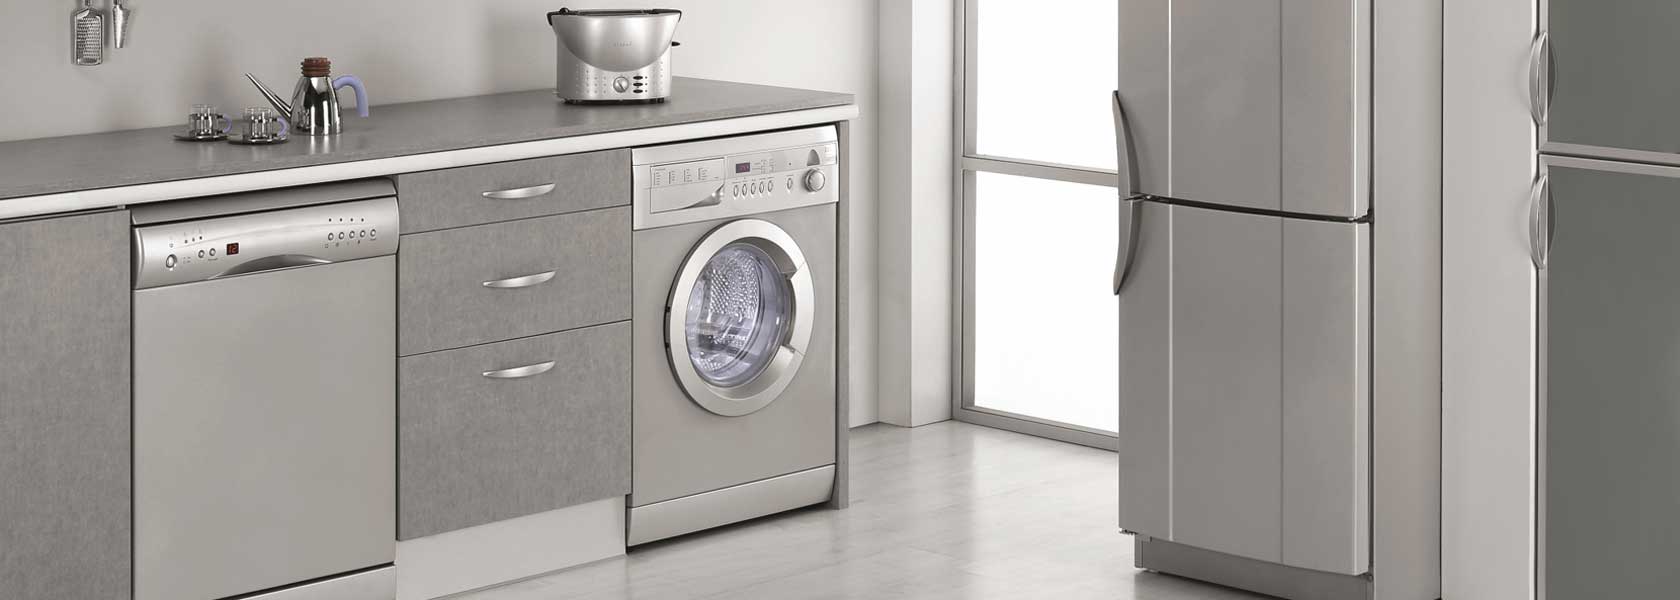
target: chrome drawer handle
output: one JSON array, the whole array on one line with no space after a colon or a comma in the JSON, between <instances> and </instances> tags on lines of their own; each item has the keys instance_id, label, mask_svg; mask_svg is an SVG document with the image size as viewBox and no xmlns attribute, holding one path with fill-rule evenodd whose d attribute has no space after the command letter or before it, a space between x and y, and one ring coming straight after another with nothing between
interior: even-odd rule
<instances>
[{"instance_id":1,"label":"chrome drawer handle","mask_svg":"<svg viewBox=\"0 0 1680 600\"><path fill-rule=\"evenodd\" d=\"M499 289L514 289L531 287L545 283L553 279L557 272L552 270L546 272L500 280L485 281L481 283L485 288Z\"/></svg>"},{"instance_id":2,"label":"chrome drawer handle","mask_svg":"<svg viewBox=\"0 0 1680 600\"><path fill-rule=\"evenodd\" d=\"M531 198L545 195L551 193L556 187L555 183L546 184L523 188L504 190L483 192L482 196L492 199L514 200Z\"/></svg>"},{"instance_id":3,"label":"chrome drawer handle","mask_svg":"<svg viewBox=\"0 0 1680 600\"><path fill-rule=\"evenodd\" d=\"M486 371L482 373L483 377L491 379L518 379L531 377L545 373L553 369L556 364L555 360L509 369Z\"/></svg>"}]
</instances>

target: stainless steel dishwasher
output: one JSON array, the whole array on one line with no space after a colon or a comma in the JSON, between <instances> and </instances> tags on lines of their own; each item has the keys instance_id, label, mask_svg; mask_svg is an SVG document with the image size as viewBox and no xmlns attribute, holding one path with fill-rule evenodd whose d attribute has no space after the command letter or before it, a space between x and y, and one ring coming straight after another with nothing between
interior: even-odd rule
<instances>
[{"instance_id":1,"label":"stainless steel dishwasher","mask_svg":"<svg viewBox=\"0 0 1680 600\"><path fill-rule=\"evenodd\" d=\"M136 600L208 600L221 598L387 600L394 597L395 509L395 294L398 211L393 185L382 180L251 193L133 208L135 253L134 332L134 580Z\"/></svg>"}]
</instances>

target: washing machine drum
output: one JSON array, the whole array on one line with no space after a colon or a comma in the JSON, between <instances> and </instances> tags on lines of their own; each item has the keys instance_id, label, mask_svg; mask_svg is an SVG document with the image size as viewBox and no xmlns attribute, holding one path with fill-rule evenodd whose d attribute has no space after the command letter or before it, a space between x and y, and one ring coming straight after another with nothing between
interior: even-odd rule
<instances>
[{"instance_id":1,"label":"washing machine drum","mask_svg":"<svg viewBox=\"0 0 1680 600\"><path fill-rule=\"evenodd\" d=\"M673 369L686 394L705 410L724 416L743 416L771 405L796 374L811 333L810 321L813 310L812 280L798 247L783 229L763 220L745 220L727 224L709 234L692 251L678 277L670 300L667 327Z\"/></svg>"}]
</instances>

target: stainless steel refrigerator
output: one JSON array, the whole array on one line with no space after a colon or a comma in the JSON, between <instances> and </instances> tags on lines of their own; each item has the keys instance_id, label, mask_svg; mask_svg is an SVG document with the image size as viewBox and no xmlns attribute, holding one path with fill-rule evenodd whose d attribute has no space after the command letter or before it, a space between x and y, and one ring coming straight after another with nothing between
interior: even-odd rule
<instances>
[{"instance_id":1,"label":"stainless steel refrigerator","mask_svg":"<svg viewBox=\"0 0 1680 600\"><path fill-rule=\"evenodd\" d=\"M1540 149L1530 203L1528 236L1537 289L1536 376L1538 431L1536 599L1674 597L1680 542L1680 396L1680 236L1674 233L1680 210L1680 81L1673 73L1672 58L1680 46L1680 5L1642 0L1552 0L1539 2L1539 23L1530 58L1530 107Z\"/></svg>"},{"instance_id":2,"label":"stainless steel refrigerator","mask_svg":"<svg viewBox=\"0 0 1680 600\"><path fill-rule=\"evenodd\" d=\"M1125 222L1113 281L1120 312L1119 524L1139 537L1139 566L1174 572L1169 556L1198 556L1299 570L1357 591L1370 569L1370 388L1371 226L1376 214L1370 202L1370 0L1121 0L1120 77L1114 100Z\"/></svg>"}]
</instances>

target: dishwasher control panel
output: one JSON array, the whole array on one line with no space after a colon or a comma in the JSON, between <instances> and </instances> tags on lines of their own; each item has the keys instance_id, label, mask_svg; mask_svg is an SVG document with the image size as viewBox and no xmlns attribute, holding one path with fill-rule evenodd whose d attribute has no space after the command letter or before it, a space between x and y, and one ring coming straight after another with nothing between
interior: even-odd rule
<instances>
[{"instance_id":1,"label":"dishwasher control panel","mask_svg":"<svg viewBox=\"0 0 1680 600\"><path fill-rule=\"evenodd\" d=\"M398 213L396 198L378 198L139 227L135 229L135 287L139 289L201 281L280 269L332 263L393 254L397 249Z\"/></svg>"}]
</instances>

